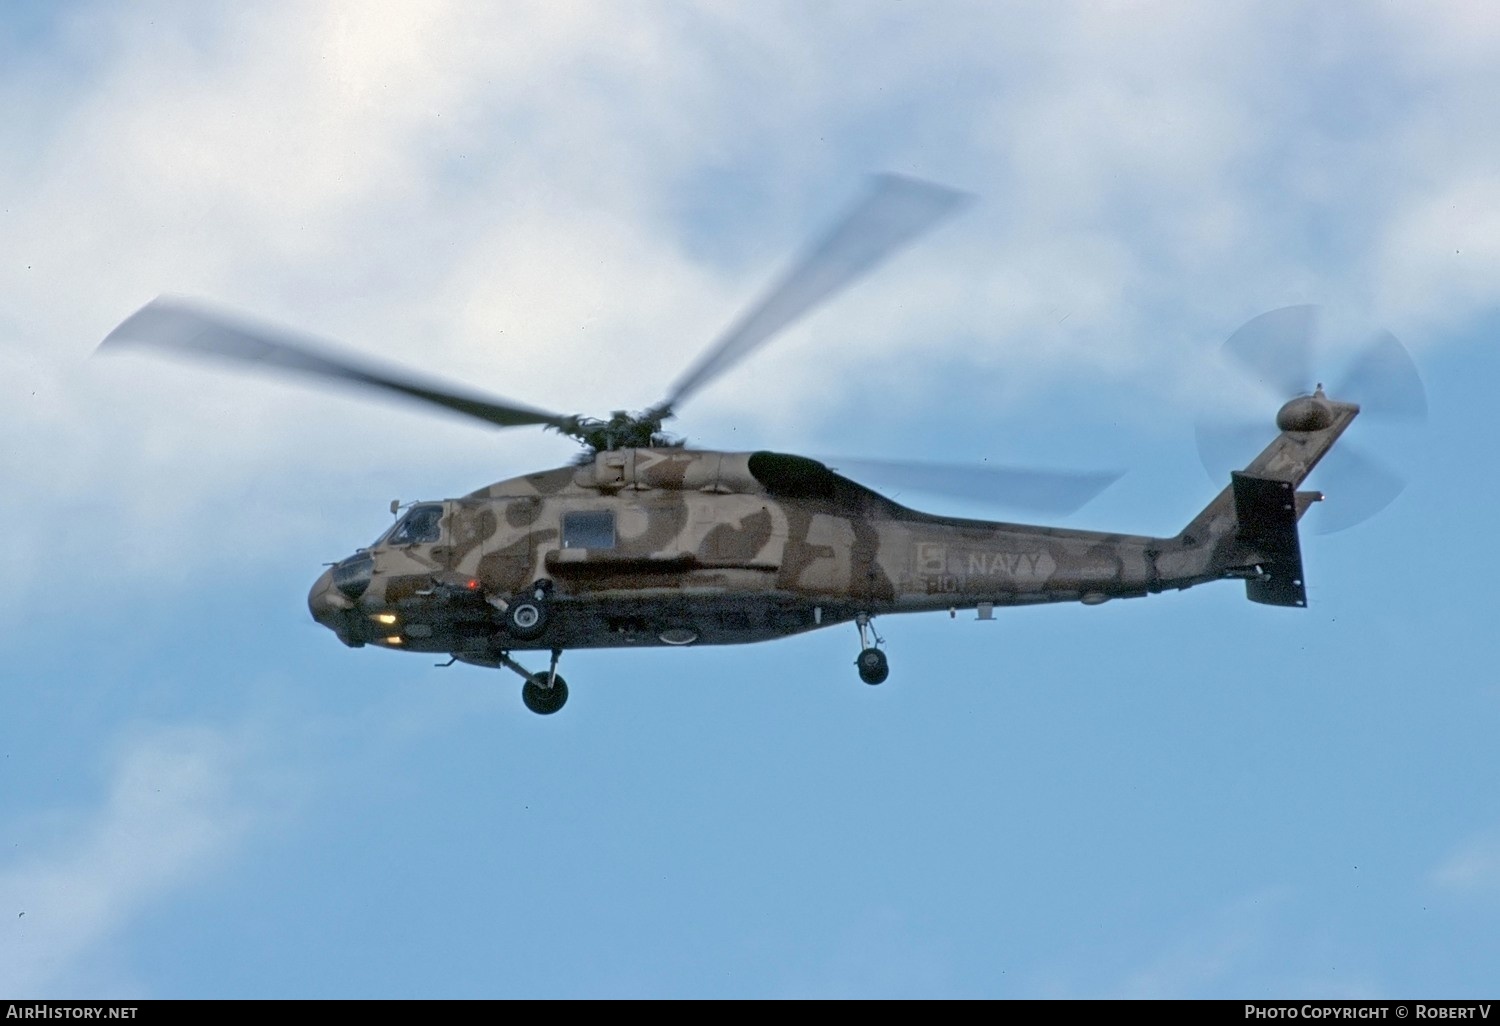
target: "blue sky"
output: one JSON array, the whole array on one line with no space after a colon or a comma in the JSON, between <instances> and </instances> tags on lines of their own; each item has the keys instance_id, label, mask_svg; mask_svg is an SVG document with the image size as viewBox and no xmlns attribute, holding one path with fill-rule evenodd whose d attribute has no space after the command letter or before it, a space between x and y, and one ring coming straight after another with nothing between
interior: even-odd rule
<instances>
[{"instance_id":1,"label":"blue sky","mask_svg":"<svg viewBox=\"0 0 1500 1026\"><path fill-rule=\"evenodd\" d=\"M0 8L0 367L0 508L17 530L0 558L0 993L15 997L1492 997L1500 884L1493 510L1500 273L1500 142L1490 101L1500 86L1500 20L1483 4L1220 3L445 4L8 4ZM1133 602L881 620L893 673L879 689L858 683L852 626L739 649L568 653L569 707L548 719L525 712L514 675L343 646L308 618L304 596L318 572L387 525L389 499L441 498L570 459L572 443L538 431L502 431L313 387L135 355L90 358L111 327L160 292L200 296L519 401L594 414L648 405L877 171L912 174L973 192L979 201L691 400L676 425L698 445L1128 471L1069 526L1172 535L1214 494L1194 450L1194 423L1229 413L1272 419L1278 401L1213 363L1217 346L1255 314L1302 302L1325 308L1327 377L1372 330L1393 330L1421 365L1432 415L1407 429L1357 422L1347 440L1407 476L1408 490L1376 519L1333 535L1305 534L1309 609L1257 607L1231 582ZM1016 520L1016 512L900 495L922 508Z\"/></svg>"}]
</instances>

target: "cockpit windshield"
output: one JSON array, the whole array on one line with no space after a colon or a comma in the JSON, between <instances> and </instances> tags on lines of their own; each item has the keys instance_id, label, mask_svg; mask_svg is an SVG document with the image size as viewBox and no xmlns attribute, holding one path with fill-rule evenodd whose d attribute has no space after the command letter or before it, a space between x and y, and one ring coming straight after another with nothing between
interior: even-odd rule
<instances>
[{"instance_id":1,"label":"cockpit windshield","mask_svg":"<svg viewBox=\"0 0 1500 1026\"><path fill-rule=\"evenodd\" d=\"M411 544L436 542L440 540L443 509L442 504L424 504L414 506L388 531L373 544L407 545Z\"/></svg>"}]
</instances>

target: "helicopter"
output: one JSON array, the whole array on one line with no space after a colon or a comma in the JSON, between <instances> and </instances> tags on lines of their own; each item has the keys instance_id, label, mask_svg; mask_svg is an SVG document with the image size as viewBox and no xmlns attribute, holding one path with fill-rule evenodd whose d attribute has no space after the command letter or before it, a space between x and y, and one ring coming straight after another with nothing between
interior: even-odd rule
<instances>
[{"instance_id":1,"label":"helicopter","mask_svg":"<svg viewBox=\"0 0 1500 1026\"><path fill-rule=\"evenodd\" d=\"M567 649L748 644L852 622L858 632L857 676L871 686L887 681L891 666L874 620L890 614L970 610L989 620L997 608L1042 603L1098 604L1228 579L1243 581L1250 601L1277 606L1307 605L1298 522L1323 494L1298 488L1361 411L1359 405L1314 390L1286 400L1275 417L1278 434L1177 535L1153 537L943 516L911 510L816 458L772 451L732 452L692 448L663 428L688 398L805 314L967 203L970 195L918 179L883 174L860 201L676 381L664 399L643 411L595 418L549 412L370 363L284 329L260 324L183 297L159 296L115 328L99 348L137 345L224 358L406 398L500 427L542 427L576 439L583 450L571 464L493 483L457 498L390 505L396 521L374 541L326 567L309 591L309 614L347 646L447 655L449 661L510 670L522 678L522 703L535 714L556 714L570 694L557 665ZM1002 482L1037 490L1038 505L1070 512L1118 478L1116 473L998 470ZM550 653L547 669L527 669L514 656L528 651Z\"/></svg>"}]
</instances>

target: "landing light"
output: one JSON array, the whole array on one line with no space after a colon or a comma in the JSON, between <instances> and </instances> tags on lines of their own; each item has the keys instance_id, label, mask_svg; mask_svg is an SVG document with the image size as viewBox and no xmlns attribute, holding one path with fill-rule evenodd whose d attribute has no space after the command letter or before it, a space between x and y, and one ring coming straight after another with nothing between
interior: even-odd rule
<instances>
[{"instance_id":1,"label":"landing light","mask_svg":"<svg viewBox=\"0 0 1500 1026\"><path fill-rule=\"evenodd\" d=\"M389 613L376 614L371 618L382 625L394 625L398 619L396 615Z\"/></svg>"},{"instance_id":2,"label":"landing light","mask_svg":"<svg viewBox=\"0 0 1500 1026\"><path fill-rule=\"evenodd\" d=\"M399 636L391 636L384 639L385 643L390 645L397 646L403 644L403 639Z\"/></svg>"}]
</instances>

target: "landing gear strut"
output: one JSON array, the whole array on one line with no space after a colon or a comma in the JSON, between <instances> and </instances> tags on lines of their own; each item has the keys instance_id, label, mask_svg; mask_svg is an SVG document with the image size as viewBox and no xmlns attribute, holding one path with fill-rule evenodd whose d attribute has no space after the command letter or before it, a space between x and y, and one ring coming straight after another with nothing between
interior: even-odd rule
<instances>
[{"instance_id":1,"label":"landing gear strut","mask_svg":"<svg viewBox=\"0 0 1500 1026\"><path fill-rule=\"evenodd\" d=\"M561 649L552 649L549 669L545 672L533 673L511 659L508 653L500 652L499 659L500 663L523 678L522 701L528 709L540 715L549 715L560 710L567 701L568 689L565 680L555 671L561 654Z\"/></svg>"},{"instance_id":2,"label":"landing gear strut","mask_svg":"<svg viewBox=\"0 0 1500 1026\"><path fill-rule=\"evenodd\" d=\"M869 615L861 612L855 619L860 637L861 650L856 660L856 664L860 678L866 684L877 685L885 681L889 674L889 664L885 653L878 646L883 644L883 640L875 631Z\"/></svg>"}]
</instances>

